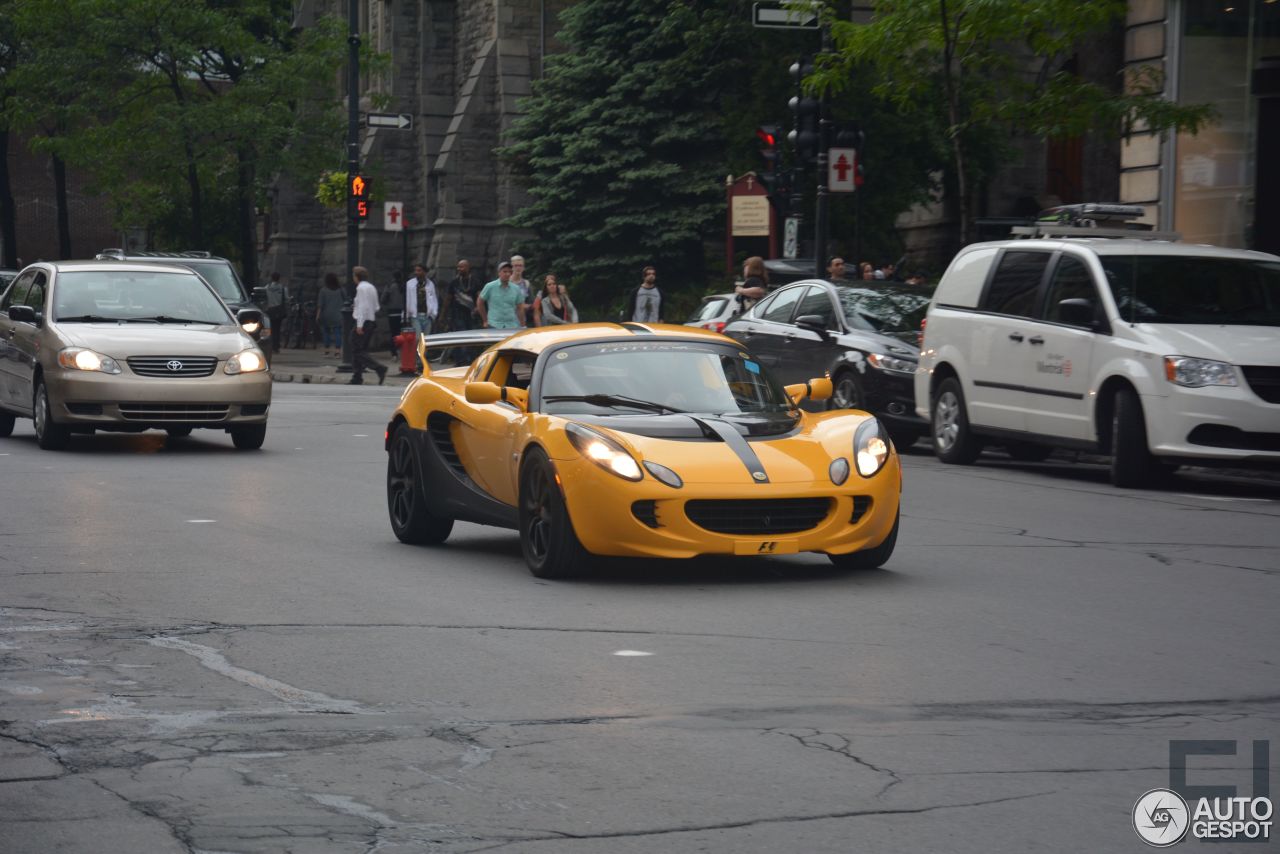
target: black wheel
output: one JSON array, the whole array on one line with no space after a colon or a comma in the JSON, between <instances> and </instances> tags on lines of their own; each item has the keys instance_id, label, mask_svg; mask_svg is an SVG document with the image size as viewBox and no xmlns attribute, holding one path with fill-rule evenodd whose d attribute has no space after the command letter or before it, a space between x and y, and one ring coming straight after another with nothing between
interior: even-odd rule
<instances>
[{"instance_id":1,"label":"black wheel","mask_svg":"<svg viewBox=\"0 0 1280 854\"><path fill-rule=\"evenodd\" d=\"M265 439L267 424L265 423L232 428L230 432L235 447L240 450L255 450L260 449Z\"/></svg>"},{"instance_id":2,"label":"black wheel","mask_svg":"<svg viewBox=\"0 0 1280 854\"><path fill-rule=\"evenodd\" d=\"M522 550L528 567L535 577L549 579L570 577L581 573L586 569L590 554L582 546L575 533L550 462L542 451L535 449L530 451L521 472L519 502L519 526Z\"/></svg>"},{"instance_id":3,"label":"black wheel","mask_svg":"<svg viewBox=\"0 0 1280 854\"><path fill-rule=\"evenodd\" d=\"M931 419L935 454L942 462L954 464L971 464L981 454L982 446L970 429L963 393L959 380L954 377L948 377L939 386L932 403Z\"/></svg>"},{"instance_id":4,"label":"black wheel","mask_svg":"<svg viewBox=\"0 0 1280 854\"><path fill-rule=\"evenodd\" d=\"M1041 462L1049 458L1055 449L1051 446L1037 444L1029 442L1013 442L1005 444L1005 449L1011 459L1021 462Z\"/></svg>"},{"instance_id":5,"label":"black wheel","mask_svg":"<svg viewBox=\"0 0 1280 854\"><path fill-rule=\"evenodd\" d=\"M882 543L874 548L862 550L846 554L828 554L829 560L838 568L848 570L867 570L879 568L890 559L895 549L898 535L900 514L895 517L895 521L890 533Z\"/></svg>"},{"instance_id":6,"label":"black wheel","mask_svg":"<svg viewBox=\"0 0 1280 854\"><path fill-rule=\"evenodd\" d=\"M1140 489L1149 487L1169 472L1151 455L1147 442L1144 416L1138 395L1131 388L1121 388L1116 394L1113 405L1111 481L1115 486Z\"/></svg>"},{"instance_id":7,"label":"black wheel","mask_svg":"<svg viewBox=\"0 0 1280 854\"><path fill-rule=\"evenodd\" d=\"M920 431L900 428L896 429L890 428L890 436L895 446L900 450L909 448L915 444L922 435Z\"/></svg>"},{"instance_id":8,"label":"black wheel","mask_svg":"<svg viewBox=\"0 0 1280 854\"><path fill-rule=\"evenodd\" d=\"M69 444L71 432L67 426L54 422L47 388L42 380L38 380L34 394L34 426L39 447L46 450L64 450Z\"/></svg>"},{"instance_id":9,"label":"black wheel","mask_svg":"<svg viewBox=\"0 0 1280 854\"><path fill-rule=\"evenodd\" d=\"M387 499L390 522L396 537L402 542L410 544L442 544L450 535L454 522L452 518L436 516L427 509L423 484L419 475L413 439L413 430L407 424L399 424L394 433L388 455L387 478Z\"/></svg>"},{"instance_id":10,"label":"black wheel","mask_svg":"<svg viewBox=\"0 0 1280 854\"><path fill-rule=\"evenodd\" d=\"M0 410L0 437L7 437L11 435L15 426L15 416L10 413Z\"/></svg>"},{"instance_id":11,"label":"black wheel","mask_svg":"<svg viewBox=\"0 0 1280 854\"><path fill-rule=\"evenodd\" d=\"M832 395L827 402L827 410L856 409L862 409L864 405L864 394L859 380L853 372L846 370L838 373L833 379Z\"/></svg>"},{"instance_id":12,"label":"black wheel","mask_svg":"<svg viewBox=\"0 0 1280 854\"><path fill-rule=\"evenodd\" d=\"M167 435L172 438L181 438L190 436L193 428L186 426L180 426L178 427L173 427L165 428Z\"/></svg>"}]
</instances>

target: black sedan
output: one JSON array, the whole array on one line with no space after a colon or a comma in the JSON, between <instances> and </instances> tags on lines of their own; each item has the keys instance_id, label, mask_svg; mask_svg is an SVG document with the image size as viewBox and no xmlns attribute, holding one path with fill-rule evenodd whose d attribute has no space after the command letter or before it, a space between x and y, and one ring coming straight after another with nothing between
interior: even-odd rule
<instances>
[{"instance_id":1,"label":"black sedan","mask_svg":"<svg viewBox=\"0 0 1280 854\"><path fill-rule=\"evenodd\" d=\"M746 344L755 356L785 385L829 373L835 390L828 408L856 408L874 413L887 425L899 447L908 447L927 431L927 423L914 414L913 376L918 364L918 333L931 296L931 289L888 282L865 282L852 285L836 285L826 281L813 279L786 285L726 326L724 333Z\"/></svg>"}]
</instances>

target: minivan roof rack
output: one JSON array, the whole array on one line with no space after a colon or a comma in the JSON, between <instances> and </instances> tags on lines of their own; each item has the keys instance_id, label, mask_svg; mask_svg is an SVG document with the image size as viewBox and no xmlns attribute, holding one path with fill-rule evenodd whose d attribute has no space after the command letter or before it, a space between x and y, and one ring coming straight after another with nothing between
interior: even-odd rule
<instances>
[{"instance_id":1,"label":"minivan roof rack","mask_svg":"<svg viewBox=\"0 0 1280 854\"><path fill-rule=\"evenodd\" d=\"M1086 203L1059 206L1043 210L1033 224L1012 227L1009 232L1017 238L1046 238L1063 237L1118 238L1169 241L1180 241L1181 235L1176 232L1160 232L1152 230L1151 224L1135 222L1147 212L1143 207L1135 205Z\"/></svg>"}]
</instances>

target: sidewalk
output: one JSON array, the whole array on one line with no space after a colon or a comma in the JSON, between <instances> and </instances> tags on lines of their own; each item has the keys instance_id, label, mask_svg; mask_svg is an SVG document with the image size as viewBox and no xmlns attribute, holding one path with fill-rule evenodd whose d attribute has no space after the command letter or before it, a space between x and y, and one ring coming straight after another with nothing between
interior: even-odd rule
<instances>
[{"instance_id":1,"label":"sidewalk","mask_svg":"<svg viewBox=\"0 0 1280 854\"><path fill-rule=\"evenodd\" d=\"M336 369L341 362L339 357L325 357L323 348L300 349L284 348L272 356L270 371L274 382L290 382L324 384L347 383L351 377L351 372L338 373ZM388 368L386 386L406 387L416 375L400 376L399 358L392 360L385 351L371 352L376 361ZM377 385L377 374L366 371L364 377L365 384Z\"/></svg>"}]
</instances>

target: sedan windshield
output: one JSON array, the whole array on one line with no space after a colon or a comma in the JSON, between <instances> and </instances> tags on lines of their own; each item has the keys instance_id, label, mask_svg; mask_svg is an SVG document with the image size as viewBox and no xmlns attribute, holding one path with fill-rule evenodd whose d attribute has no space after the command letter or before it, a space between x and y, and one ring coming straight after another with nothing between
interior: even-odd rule
<instances>
[{"instance_id":1,"label":"sedan windshield","mask_svg":"<svg viewBox=\"0 0 1280 854\"><path fill-rule=\"evenodd\" d=\"M782 389L764 373L759 363L737 348L697 342L622 342L572 346L553 353L544 373L541 391L542 409L549 414L637 414L643 412L681 412L722 415L790 412L793 408Z\"/></svg>"},{"instance_id":2,"label":"sedan windshield","mask_svg":"<svg viewBox=\"0 0 1280 854\"><path fill-rule=\"evenodd\" d=\"M1280 262L1244 258L1169 256L1125 256L1105 255L1100 259L1122 319L1137 323L1255 325L1280 325Z\"/></svg>"},{"instance_id":3,"label":"sedan windshield","mask_svg":"<svg viewBox=\"0 0 1280 854\"><path fill-rule=\"evenodd\" d=\"M852 328L892 335L917 331L928 307L931 296L931 289L916 287L896 287L891 284L871 287L840 287L836 288L842 311L846 321Z\"/></svg>"},{"instance_id":4,"label":"sedan windshield","mask_svg":"<svg viewBox=\"0 0 1280 854\"><path fill-rule=\"evenodd\" d=\"M54 320L62 323L85 322L135 322L227 324L232 321L225 306L196 275L176 272L126 271L63 272L57 277L54 292Z\"/></svg>"}]
</instances>

